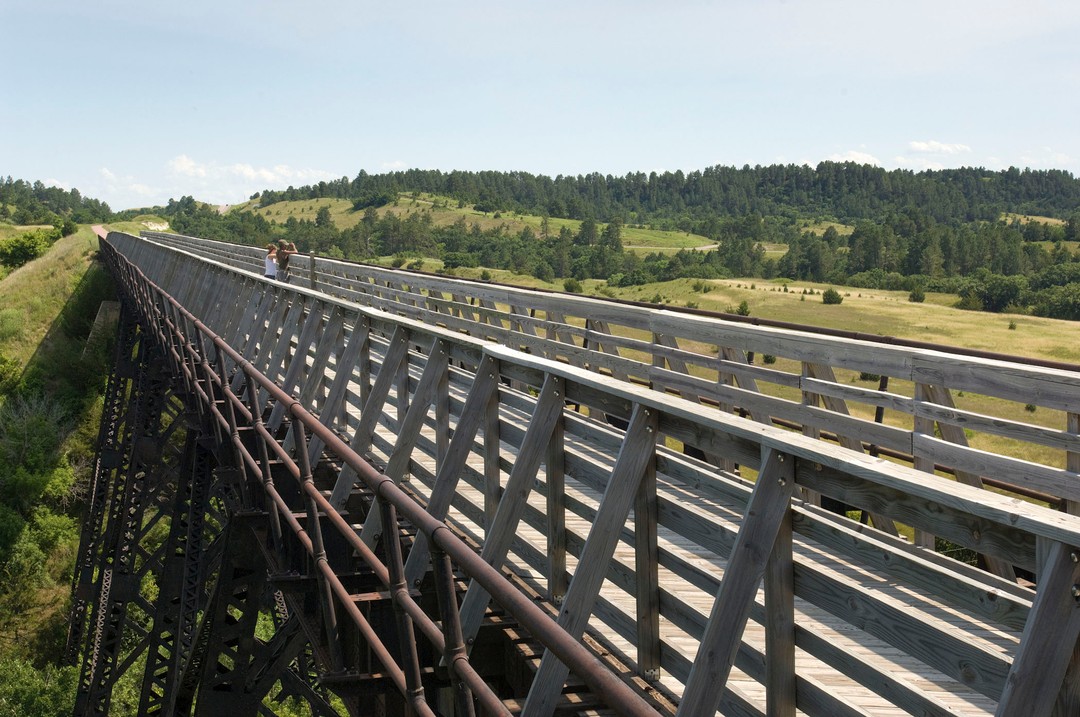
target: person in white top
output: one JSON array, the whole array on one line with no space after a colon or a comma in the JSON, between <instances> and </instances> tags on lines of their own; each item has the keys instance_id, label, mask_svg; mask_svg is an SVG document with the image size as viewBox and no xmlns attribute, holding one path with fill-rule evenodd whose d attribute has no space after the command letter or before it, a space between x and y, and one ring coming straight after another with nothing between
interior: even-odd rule
<instances>
[{"instance_id":1,"label":"person in white top","mask_svg":"<svg viewBox=\"0 0 1080 717\"><path fill-rule=\"evenodd\" d=\"M266 246L268 252L264 260L265 264L264 275L266 278L275 279L277 274L277 261L276 252L277 248L274 243L271 243Z\"/></svg>"}]
</instances>

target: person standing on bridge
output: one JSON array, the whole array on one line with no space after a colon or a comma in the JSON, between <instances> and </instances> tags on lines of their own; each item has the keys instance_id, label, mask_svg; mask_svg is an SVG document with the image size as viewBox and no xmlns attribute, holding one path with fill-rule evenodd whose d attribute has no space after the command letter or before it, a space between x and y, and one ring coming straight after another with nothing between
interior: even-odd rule
<instances>
[{"instance_id":1,"label":"person standing on bridge","mask_svg":"<svg viewBox=\"0 0 1080 717\"><path fill-rule=\"evenodd\" d=\"M276 251L277 267L277 278L285 283L289 283L289 260L292 255L298 253L294 243L280 240Z\"/></svg>"},{"instance_id":2,"label":"person standing on bridge","mask_svg":"<svg viewBox=\"0 0 1080 717\"><path fill-rule=\"evenodd\" d=\"M264 260L264 277L271 279L275 279L277 274L277 259L276 255L277 247L274 243L270 243L266 247L267 253Z\"/></svg>"}]
</instances>

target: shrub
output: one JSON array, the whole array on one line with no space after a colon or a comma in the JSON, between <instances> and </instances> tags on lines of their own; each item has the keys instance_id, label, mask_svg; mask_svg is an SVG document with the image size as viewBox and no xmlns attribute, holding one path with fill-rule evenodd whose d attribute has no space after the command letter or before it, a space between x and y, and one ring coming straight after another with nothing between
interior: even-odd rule
<instances>
[{"instance_id":1,"label":"shrub","mask_svg":"<svg viewBox=\"0 0 1080 717\"><path fill-rule=\"evenodd\" d=\"M830 288L822 293L822 300L823 304L832 305L838 305L842 303L843 299L839 292L832 288Z\"/></svg>"},{"instance_id":2,"label":"shrub","mask_svg":"<svg viewBox=\"0 0 1080 717\"><path fill-rule=\"evenodd\" d=\"M492 278L491 272L485 268L481 273L480 278L484 281L490 281Z\"/></svg>"},{"instance_id":3,"label":"shrub","mask_svg":"<svg viewBox=\"0 0 1080 717\"><path fill-rule=\"evenodd\" d=\"M19 267L44 254L59 235L59 230L36 230L18 235L6 241L0 243L0 263L13 268Z\"/></svg>"},{"instance_id":4,"label":"shrub","mask_svg":"<svg viewBox=\"0 0 1080 717\"><path fill-rule=\"evenodd\" d=\"M741 316L750 316L750 311L749 306L747 301L743 300L736 309L734 313Z\"/></svg>"},{"instance_id":5,"label":"shrub","mask_svg":"<svg viewBox=\"0 0 1080 717\"><path fill-rule=\"evenodd\" d=\"M776 360L776 356L769 354L763 354L763 360L764 364L775 364Z\"/></svg>"},{"instance_id":6,"label":"shrub","mask_svg":"<svg viewBox=\"0 0 1080 717\"><path fill-rule=\"evenodd\" d=\"M925 300L925 294L924 290L920 287L914 287L909 294L909 302L918 303L923 303Z\"/></svg>"},{"instance_id":7,"label":"shrub","mask_svg":"<svg viewBox=\"0 0 1080 717\"><path fill-rule=\"evenodd\" d=\"M565 291L571 293L581 293L583 288L581 282L577 279L572 277L564 280L563 285Z\"/></svg>"}]
</instances>

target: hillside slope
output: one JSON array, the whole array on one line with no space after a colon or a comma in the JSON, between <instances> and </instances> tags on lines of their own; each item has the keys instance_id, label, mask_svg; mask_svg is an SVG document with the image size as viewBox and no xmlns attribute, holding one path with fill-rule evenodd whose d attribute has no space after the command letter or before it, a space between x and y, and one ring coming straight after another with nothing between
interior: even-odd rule
<instances>
[{"instance_id":1,"label":"hillside slope","mask_svg":"<svg viewBox=\"0 0 1080 717\"><path fill-rule=\"evenodd\" d=\"M0 459L0 568L4 577L0 585L0 714L65 715L72 711L78 669L59 665L67 630L71 573L78 542L78 512L92 462L105 374L107 340L87 348L87 338L100 303L114 294L110 278L94 261L98 241L89 226L56 242L46 254L0 280Z\"/></svg>"}]
</instances>

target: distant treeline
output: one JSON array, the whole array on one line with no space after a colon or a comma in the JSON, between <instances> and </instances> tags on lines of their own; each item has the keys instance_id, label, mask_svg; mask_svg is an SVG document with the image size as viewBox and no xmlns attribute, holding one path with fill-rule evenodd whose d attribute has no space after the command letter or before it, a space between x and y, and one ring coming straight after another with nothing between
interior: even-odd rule
<instances>
[{"instance_id":1,"label":"distant treeline","mask_svg":"<svg viewBox=\"0 0 1080 717\"><path fill-rule=\"evenodd\" d=\"M622 287L683 278L709 279L739 277L784 278L874 288L911 291L916 295L929 291L957 293L966 309L1023 311L1059 318L1080 319L1080 264L1062 241L1080 239L1080 221L1075 217L1062 225L996 220L944 225L914 210L859 223L849 236L830 227L821 234L798 230L795 222L782 217L747 216L718 218L712 236L718 247L707 251L684 250L674 254L657 252L643 256L622 248L622 223L617 219L604 224L586 218L575 232L564 225L555 231L545 219L538 228L509 229L505 224L487 230L462 218L450 225L436 225L433 212L425 209L381 213L369 205L355 227L337 230L327 207L322 207L314 221L292 218L280 225L247 211L224 214L186 197L164 209L175 232L258 245L270 239L288 238L302 251L355 260L392 255L396 264L422 268L424 257L440 258L445 268L486 267L535 276L543 281L597 279ZM779 258L766 257L766 244L787 244L788 251Z\"/></svg>"},{"instance_id":2,"label":"distant treeline","mask_svg":"<svg viewBox=\"0 0 1080 717\"><path fill-rule=\"evenodd\" d=\"M832 218L847 223L877 219L886 214L915 210L937 222L950 223L996 220L1005 212L1066 218L1080 209L1080 182L1067 171L1010 168L1002 171L968 168L915 172L851 163L823 162L814 167L803 165L745 166L741 168L717 166L694 172L632 173L622 176L598 174L550 177L523 172L411 170L377 174L360 173L356 176L283 191L265 190L257 196L263 206L286 200L337 198L353 200L359 210L405 192L419 191L447 196L486 211L515 211L542 216L641 224L713 235L712 224L723 217L747 215Z\"/></svg>"},{"instance_id":3,"label":"distant treeline","mask_svg":"<svg viewBox=\"0 0 1080 717\"><path fill-rule=\"evenodd\" d=\"M0 179L0 222L5 220L17 225L50 224L60 228L65 221L76 224L108 221L113 215L108 205L102 201L82 196L77 189L66 190L44 185L41 181L29 182L9 176ZM65 234L75 230L71 227Z\"/></svg>"}]
</instances>

